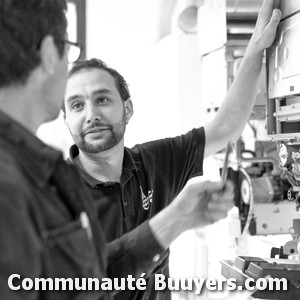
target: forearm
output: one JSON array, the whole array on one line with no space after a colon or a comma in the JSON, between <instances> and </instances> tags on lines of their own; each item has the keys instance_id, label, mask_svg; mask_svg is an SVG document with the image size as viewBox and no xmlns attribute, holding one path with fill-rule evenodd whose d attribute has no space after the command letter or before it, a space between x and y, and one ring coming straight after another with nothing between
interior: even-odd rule
<instances>
[{"instance_id":1,"label":"forearm","mask_svg":"<svg viewBox=\"0 0 300 300\"><path fill-rule=\"evenodd\" d=\"M272 44L275 38L276 33L276 29L281 18L281 14L279 10L273 9L274 1L264 1L260 11L258 17L254 32L251 38L245 54L235 79L230 88L223 104L220 108L215 120L215 126L224 128L220 132L224 135L228 136L228 140L236 140L241 133L246 123L249 118L255 102L260 74L262 67L262 62L264 50Z\"/></svg>"},{"instance_id":2,"label":"forearm","mask_svg":"<svg viewBox=\"0 0 300 300\"><path fill-rule=\"evenodd\" d=\"M239 68L238 73L228 92L213 121L206 125L205 126L206 143L205 150L205 157L206 157L225 147L228 142L237 140L245 126L245 125L249 118L255 102L258 87L259 77L262 66L263 51L259 52L252 50L252 47L247 51Z\"/></svg>"},{"instance_id":3,"label":"forearm","mask_svg":"<svg viewBox=\"0 0 300 300\"><path fill-rule=\"evenodd\" d=\"M188 229L187 222L184 222L181 217L176 210L171 207L173 206L169 206L163 210L156 215L150 220L149 224L153 234L160 245L166 250L174 240L181 234Z\"/></svg>"},{"instance_id":4,"label":"forearm","mask_svg":"<svg viewBox=\"0 0 300 300\"><path fill-rule=\"evenodd\" d=\"M191 229L211 224L227 216L227 212L233 205L232 197L233 187L229 182L226 182L225 186L220 182L202 181L202 177L196 177L188 181L185 187L170 205L156 215L150 220L149 224L154 236L163 248L167 249L175 239L184 232Z\"/></svg>"},{"instance_id":5,"label":"forearm","mask_svg":"<svg viewBox=\"0 0 300 300\"><path fill-rule=\"evenodd\" d=\"M270 47L274 40L276 33L276 29L280 20L281 14L279 10L273 8L274 1L270 0L264 0L262 7L260 11L255 29L250 41L234 82L233 82L223 103L219 109L214 120L205 126L206 141L205 156L206 157L223 148L227 142L236 140L240 135L250 115L255 102L260 73L262 66L262 61L264 49Z\"/></svg>"},{"instance_id":6,"label":"forearm","mask_svg":"<svg viewBox=\"0 0 300 300\"><path fill-rule=\"evenodd\" d=\"M158 241L149 226L149 223L146 221L130 232L122 236L122 237L107 244L108 268L108 276L112 278L121 278L130 275L138 277L143 273L147 273L145 277L149 277L152 273L161 263L165 259L168 254Z\"/></svg>"},{"instance_id":7,"label":"forearm","mask_svg":"<svg viewBox=\"0 0 300 300\"><path fill-rule=\"evenodd\" d=\"M263 51L259 52L248 49L243 59L236 77L229 89L228 93L216 116L215 123L220 129L220 132L231 140L236 140L240 135L246 123L249 118L255 103L258 88L259 78L261 72L262 66Z\"/></svg>"}]
</instances>

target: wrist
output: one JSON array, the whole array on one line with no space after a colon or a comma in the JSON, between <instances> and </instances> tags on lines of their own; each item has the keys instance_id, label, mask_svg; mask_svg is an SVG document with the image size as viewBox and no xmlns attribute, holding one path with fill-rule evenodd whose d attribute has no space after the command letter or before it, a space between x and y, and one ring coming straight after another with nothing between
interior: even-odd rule
<instances>
[{"instance_id":1,"label":"wrist","mask_svg":"<svg viewBox=\"0 0 300 300\"><path fill-rule=\"evenodd\" d=\"M253 35L250 40L246 51L245 56L248 56L253 58L262 59L264 54L265 48L263 47L261 47L259 40L258 41L254 35Z\"/></svg>"},{"instance_id":2,"label":"wrist","mask_svg":"<svg viewBox=\"0 0 300 300\"><path fill-rule=\"evenodd\" d=\"M170 205L156 215L149 221L149 225L154 236L159 244L166 250L170 245L179 235L185 231L185 223L176 209L172 206L174 205Z\"/></svg>"}]
</instances>

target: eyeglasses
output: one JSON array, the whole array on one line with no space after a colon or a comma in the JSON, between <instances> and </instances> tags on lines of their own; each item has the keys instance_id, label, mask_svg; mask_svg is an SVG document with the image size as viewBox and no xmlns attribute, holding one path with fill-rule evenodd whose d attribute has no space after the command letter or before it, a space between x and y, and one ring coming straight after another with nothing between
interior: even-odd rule
<instances>
[{"instance_id":1,"label":"eyeglasses","mask_svg":"<svg viewBox=\"0 0 300 300\"><path fill-rule=\"evenodd\" d=\"M68 45L69 46L67 50L68 51L67 56L68 54L68 61L69 63L73 63L77 61L80 57L83 47L83 45L82 44L77 42L75 43L68 40L59 40L59 41Z\"/></svg>"}]
</instances>

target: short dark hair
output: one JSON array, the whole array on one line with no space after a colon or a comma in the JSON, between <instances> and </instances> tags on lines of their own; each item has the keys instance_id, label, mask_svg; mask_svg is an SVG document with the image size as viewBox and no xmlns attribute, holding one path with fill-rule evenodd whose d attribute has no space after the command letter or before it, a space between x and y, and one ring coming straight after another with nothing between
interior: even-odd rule
<instances>
[{"instance_id":1,"label":"short dark hair","mask_svg":"<svg viewBox=\"0 0 300 300\"><path fill-rule=\"evenodd\" d=\"M83 70L96 69L103 70L107 72L114 78L117 89L120 95L122 100L125 101L129 98L130 98L130 94L129 90L128 85L123 76L118 72L114 69L110 67L104 62L99 59L93 58L89 60L79 61L75 62L69 72L69 78L73 75Z\"/></svg>"},{"instance_id":2,"label":"short dark hair","mask_svg":"<svg viewBox=\"0 0 300 300\"><path fill-rule=\"evenodd\" d=\"M40 56L39 49L42 41L45 36L49 35L53 37L60 57L63 57L65 45L61 40L65 39L67 24L65 13L66 7L66 0L0 0L0 46L0 88L16 84L25 84L29 74L40 64Z\"/></svg>"}]
</instances>

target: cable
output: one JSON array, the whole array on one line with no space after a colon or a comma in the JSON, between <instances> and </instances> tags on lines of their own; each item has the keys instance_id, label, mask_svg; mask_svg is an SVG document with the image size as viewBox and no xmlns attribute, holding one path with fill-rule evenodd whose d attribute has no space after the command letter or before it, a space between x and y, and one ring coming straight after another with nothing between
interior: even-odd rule
<instances>
[{"instance_id":1,"label":"cable","mask_svg":"<svg viewBox=\"0 0 300 300\"><path fill-rule=\"evenodd\" d=\"M242 232L241 237L243 238L248 231L249 229L252 218L253 211L254 209L253 188L251 183L251 179L249 175L244 169L240 169L240 171L244 176L248 182L249 184L250 197L249 202L249 208L247 217L245 225Z\"/></svg>"}]
</instances>

